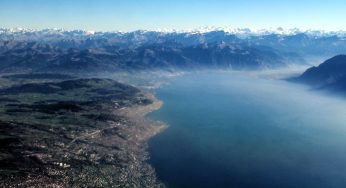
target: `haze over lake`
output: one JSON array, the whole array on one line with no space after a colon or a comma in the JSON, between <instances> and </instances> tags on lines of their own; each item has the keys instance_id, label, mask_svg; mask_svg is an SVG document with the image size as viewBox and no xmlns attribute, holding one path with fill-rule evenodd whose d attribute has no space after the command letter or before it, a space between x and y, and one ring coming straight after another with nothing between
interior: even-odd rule
<instances>
[{"instance_id":1,"label":"haze over lake","mask_svg":"<svg viewBox=\"0 0 346 188\"><path fill-rule=\"evenodd\" d=\"M315 187L343 187L346 183L346 100L313 91L306 87L281 80L235 72L205 72L188 74L174 79L156 91L157 97L164 102L164 106L159 110L150 114L149 118L166 122L170 127L150 140L149 147L151 157L150 162L154 167L159 177L169 187Z\"/></svg>"}]
</instances>

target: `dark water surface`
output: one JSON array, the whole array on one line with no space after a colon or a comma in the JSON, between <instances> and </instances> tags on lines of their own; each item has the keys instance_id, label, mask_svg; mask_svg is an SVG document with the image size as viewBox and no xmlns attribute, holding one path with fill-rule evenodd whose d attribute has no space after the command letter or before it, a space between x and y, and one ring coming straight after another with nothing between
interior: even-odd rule
<instances>
[{"instance_id":1,"label":"dark water surface","mask_svg":"<svg viewBox=\"0 0 346 188\"><path fill-rule=\"evenodd\" d=\"M176 78L168 84L157 90L157 97L165 103L161 109L150 114L150 118L166 122L170 127L152 139L149 144L151 158L149 162L154 166L160 179L169 187L187 187L191 188L204 187L290 187L294 188L305 187L321 188L328 187L346 188L346 104L344 100L326 96L308 90L304 87L278 80L259 78L238 73L214 72L203 72L184 76Z\"/></svg>"}]
</instances>

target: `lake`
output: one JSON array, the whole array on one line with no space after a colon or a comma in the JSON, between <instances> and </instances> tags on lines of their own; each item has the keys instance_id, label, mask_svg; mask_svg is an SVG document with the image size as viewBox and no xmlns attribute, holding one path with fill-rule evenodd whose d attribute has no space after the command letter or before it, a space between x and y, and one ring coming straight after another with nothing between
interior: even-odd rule
<instances>
[{"instance_id":1,"label":"lake","mask_svg":"<svg viewBox=\"0 0 346 188\"><path fill-rule=\"evenodd\" d=\"M169 188L182 187L196 188L201 187L250 187L281 187L315 187L346 187L346 102L342 99L311 90L303 86L268 77L263 77L245 73L233 72L210 71L190 74L174 78L167 84L156 91L156 97L164 102L163 108L148 115L151 119L163 121L170 126L149 141L150 162L156 170L158 176Z\"/></svg>"}]
</instances>

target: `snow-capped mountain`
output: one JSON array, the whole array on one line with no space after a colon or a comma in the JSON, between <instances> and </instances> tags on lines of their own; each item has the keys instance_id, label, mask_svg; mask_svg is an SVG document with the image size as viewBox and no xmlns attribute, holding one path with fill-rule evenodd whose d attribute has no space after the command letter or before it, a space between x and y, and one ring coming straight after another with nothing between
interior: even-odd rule
<instances>
[{"instance_id":1,"label":"snow-capped mountain","mask_svg":"<svg viewBox=\"0 0 346 188\"><path fill-rule=\"evenodd\" d=\"M153 32L163 34L203 34L211 32L224 32L228 34L239 36L245 36L247 37L252 36L275 35L279 35L286 36L300 34L306 34L315 37L326 37L331 36L346 37L346 31L336 31L314 30L310 29L306 30L302 30L298 28L285 29L281 27L275 28L262 29L248 28L222 27L207 26L195 29L175 30L177 29L160 28L153 30L140 30L127 32L117 31L98 32L89 30L67 30L60 28L50 28L39 30L34 29L18 28L10 28L8 29L4 28L0 28L0 34L22 34L37 33L49 35L56 34L66 35L70 34L79 35L96 35L113 34L142 33L149 33Z\"/></svg>"},{"instance_id":2,"label":"snow-capped mountain","mask_svg":"<svg viewBox=\"0 0 346 188\"><path fill-rule=\"evenodd\" d=\"M166 30L149 31L141 30L130 32L99 32L80 30L49 29L35 30L19 28L11 29L0 29L0 69L4 70L21 67L25 69L36 70L74 70L93 69L103 70L161 68L189 68L204 67L246 69L274 68L293 63L307 63L306 58L317 57L323 58L346 52L345 31L333 32L292 29L287 30L280 28L263 30L227 28L207 27L188 31Z\"/></svg>"}]
</instances>

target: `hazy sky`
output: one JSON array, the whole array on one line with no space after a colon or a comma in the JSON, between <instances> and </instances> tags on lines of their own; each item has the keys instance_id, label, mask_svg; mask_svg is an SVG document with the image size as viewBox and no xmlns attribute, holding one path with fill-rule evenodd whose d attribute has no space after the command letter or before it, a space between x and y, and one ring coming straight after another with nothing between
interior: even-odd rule
<instances>
[{"instance_id":1,"label":"hazy sky","mask_svg":"<svg viewBox=\"0 0 346 188\"><path fill-rule=\"evenodd\" d=\"M159 28L182 29L188 29L209 26L214 26L218 27L222 26L258 28L280 27L289 28L297 27L303 29L346 30L346 2L341 0L259 0L121 0L6 0L0 0L0 27L10 28L19 27L38 29L47 28L82 29L101 31L111 31L116 30L127 31L141 29L147 29L151 30Z\"/></svg>"}]
</instances>

